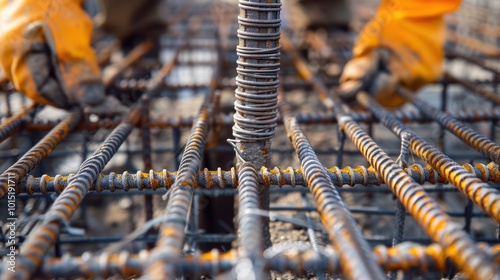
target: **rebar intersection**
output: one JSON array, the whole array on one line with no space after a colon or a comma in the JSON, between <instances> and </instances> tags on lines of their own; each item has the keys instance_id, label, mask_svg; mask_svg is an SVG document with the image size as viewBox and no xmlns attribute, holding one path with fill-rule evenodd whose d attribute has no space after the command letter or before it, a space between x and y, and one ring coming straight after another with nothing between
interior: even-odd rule
<instances>
[{"instance_id":1,"label":"rebar intersection","mask_svg":"<svg viewBox=\"0 0 500 280\"><path fill-rule=\"evenodd\" d=\"M492 128L499 117L498 110L457 111L447 116L443 108L431 108L421 100L415 99L402 92L421 112L401 112L393 114L382 109L366 94L358 94L358 102L373 114L351 112L332 92L333 86L324 81L298 52L291 36L282 33L281 50L285 54L280 58L279 27L280 1L258 1L240 0L238 58L234 123L229 115L221 114L216 96L225 87L233 88L233 84L223 80L227 56L221 45L211 46L218 54L212 66L212 78L204 101L197 116L170 120L171 115L147 119L151 105L170 87L168 77L181 67L182 53L197 47L194 39L214 20L194 9L178 21L186 23L187 31L171 51L175 54L143 87L145 92L126 118L91 122L78 110L56 124L41 122L28 117L36 108L27 107L0 124L0 139L7 141L24 129L36 131L53 129L0 176L0 195L5 197L8 187L7 173L15 173L16 193L20 199L55 194L59 195L20 246L16 273L10 273L5 262L1 270L3 279L29 279L33 277L109 277L117 274L123 277L142 277L146 279L174 279L180 276L220 275L224 273L238 279L261 279L269 276L269 271L301 273L312 272L318 275L340 273L351 279L384 279L383 271L401 270L408 274L431 271L443 272L453 267L475 279L494 279L498 277L500 261L497 239L479 243L452 217L459 216L468 219L490 216L498 222L500 213L497 185L500 181L498 166L499 151L495 143L459 121L469 122L492 121ZM49 256L49 252L64 239L61 235L69 229L70 218L89 194L117 193L122 190L139 195L164 191L167 207L163 215L147 222L141 231L158 224L159 234L143 234L143 239L156 244L153 249L131 252L126 249L90 252L79 256ZM365 193L377 192L373 187L392 192L404 208L430 237L430 246L406 241L391 247L386 243L371 249L369 245L375 240L365 237L352 214L359 213L383 214L382 209L357 208L343 202L343 194L349 190L344 185ZM145 172L101 173L134 129L149 134L149 129L177 129L188 126L192 128L179 162L178 171L149 172L147 150L154 151L147 137L143 138ZM319 219L302 227L329 237L328 244L318 248L304 243L284 245L270 243L268 220L285 218L271 213L285 210L277 206L269 206L269 194L277 187L286 192L311 192L315 207L287 207L294 210L318 213ZM234 195L238 194L237 232L232 238L238 243L226 252L215 250L205 252L187 245L185 239L217 240L224 236L205 234L191 228L198 219L193 212L203 191L210 193L228 191L226 195ZM75 130L102 128L101 124L114 129L91 157L85 159L75 175L34 176L30 174L62 142ZM457 134L462 140L488 157L486 162L458 164L404 125L411 121L422 123L437 123ZM349 150L344 147L346 138L351 139L355 149L350 152L363 155L370 165L353 167L340 165L325 168L317 151L301 126L329 123L338 124L340 147L326 152L336 154L340 163ZM204 150L213 127L233 125L234 141L230 141L237 160L236 167L227 171L203 168ZM368 126L382 124L399 133L407 133L411 149L428 164L410 163L407 167L396 164L394 155L384 151L364 127L365 122ZM289 90L278 89L278 75L280 60L283 68L304 78L305 84L294 81L291 88L303 87L316 93L328 112L296 114L287 103ZM272 152L270 144L279 123L283 125L300 163L298 168L267 168ZM484 211L457 212L443 210L430 192L450 192L460 190ZM468 81L448 75L444 83L465 86L494 104L498 101L491 89L479 89ZM140 59L140 49L121 64L122 70L132 67ZM432 184L451 184L443 189L420 185L428 182ZM122 74L120 69L106 81L111 85ZM234 16L235 9L226 7L230 15ZM277 116L278 106L282 116Z\"/></svg>"}]
</instances>

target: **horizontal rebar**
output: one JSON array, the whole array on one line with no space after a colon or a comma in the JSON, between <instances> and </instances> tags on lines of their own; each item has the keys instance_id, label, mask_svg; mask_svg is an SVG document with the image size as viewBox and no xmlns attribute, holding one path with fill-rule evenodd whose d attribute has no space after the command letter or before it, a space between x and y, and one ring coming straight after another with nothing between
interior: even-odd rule
<instances>
[{"instance_id":1,"label":"horizontal rebar","mask_svg":"<svg viewBox=\"0 0 500 280\"><path fill-rule=\"evenodd\" d=\"M121 174L113 173L106 175L101 173L89 190L99 192L108 191L150 190L169 189L175 183L178 172L164 170L159 172L151 170L147 172L130 173L126 171ZM352 167L348 166L341 168L335 166L326 169L327 174L334 185L338 187L360 185L367 186L384 184L384 179L379 176L376 170L362 166ZM294 169L290 167L285 169L261 167L258 173L258 183L266 187L275 186L281 187L286 186L309 186L304 177L302 169ZM30 175L19 183L18 190L20 194L53 193L60 193L67 187L72 175L61 175L36 177ZM227 171L220 169L211 171L206 168L195 175L194 187L210 189L215 188L236 188L238 180L237 171L233 168ZM416 163L404 169L412 179L421 184L428 182L434 184L446 184L449 182L429 165L423 166ZM492 163L488 165L477 163L473 165L464 163L464 168L485 182L500 183L500 173L496 164Z\"/></svg>"},{"instance_id":2,"label":"horizontal rebar","mask_svg":"<svg viewBox=\"0 0 500 280\"><path fill-rule=\"evenodd\" d=\"M37 276L45 278L63 278L78 275L86 278L97 277L110 277L118 275L125 278L136 277L142 275L145 265L148 261L150 254L146 251L142 251L138 254L134 254L124 251L117 253L107 253L96 254L86 253L78 257L66 256L61 258L45 257L42 268ZM430 271L443 272L450 267L446 260L447 257L442 247L437 244L433 244L426 246L409 242L404 242L394 247L387 247L380 244L373 249L373 255L376 263L386 271L395 270L401 270L405 271L416 270L422 272ZM318 253L311 248L303 250L278 250L273 254L266 254L263 260L267 268L280 272L288 271L294 273L300 273L317 270L324 271L332 274L340 272L338 253L331 248L325 249ZM233 269L239 256L235 249L225 253L221 253L215 250L197 256L187 255L173 262L173 266L177 267L178 277L196 271L206 274L216 275ZM500 264L500 245L491 246L481 243L477 245L490 256L492 256L492 261Z\"/></svg>"},{"instance_id":3,"label":"horizontal rebar","mask_svg":"<svg viewBox=\"0 0 500 280\"><path fill-rule=\"evenodd\" d=\"M448 113L454 118L463 122L475 122L500 120L500 108L480 110L462 110ZM158 117L150 117L149 128L178 128L191 127L196 116L179 116L171 117L162 116ZM296 113L297 122L301 124L334 124L338 122L334 114L329 112L310 112L306 113ZM116 127L120 123L121 119L113 119L105 118L95 122L86 121L81 122L76 126L75 130L84 130L111 129ZM417 111L397 111L393 113L404 123L428 123L433 120ZM25 124L24 128L29 131L37 131L50 130L63 120L46 120L36 119L31 122ZM370 113L362 112L356 112L351 115L356 122L367 123L378 123L378 120L373 118ZM213 125L233 125L233 114L220 114L213 117ZM283 120L278 117L277 123L282 124Z\"/></svg>"}]
</instances>

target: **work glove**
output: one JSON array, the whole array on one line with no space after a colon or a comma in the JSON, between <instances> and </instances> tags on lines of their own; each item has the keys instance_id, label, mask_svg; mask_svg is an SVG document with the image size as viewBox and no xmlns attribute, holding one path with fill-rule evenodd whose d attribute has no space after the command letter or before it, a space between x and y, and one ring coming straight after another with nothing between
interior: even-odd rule
<instances>
[{"instance_id":1,"label":"work glove","mask_svg":"<svg viewBox=\"0 0 500 280\"><path fill-rule=\"evenodd\" d=\"M460 4L460 0L414 0L410 1L384 0L377 11L376 15L362 30L353 50L353 57L346 65L340 79L340 95L346 99L352 99L357 87L362 83L368 87L363 90L368 90L381 105L388 108L396 108L405 103L404 99L396 94L396 87L402 86L414 91L428 83L438 80L441 75L444 52L445 29L444 14L456 10Z\"/></svg>"},{"instance_id":2,"label":"work glove","mask_svg":"<svg viewBox=\"0 0 500 280\"><path fill-rule=\"evenodd\" d=\"M5 75L13 84L16 89L29 97L36 103L47 104L62 108L69 108L77 106L93 106L101 103L105 100L104 89L101 82L101 75L94 52L91 47L92 22L80 6L85 0L0 0L0 75Z\"/></svg>"}]
</instances>

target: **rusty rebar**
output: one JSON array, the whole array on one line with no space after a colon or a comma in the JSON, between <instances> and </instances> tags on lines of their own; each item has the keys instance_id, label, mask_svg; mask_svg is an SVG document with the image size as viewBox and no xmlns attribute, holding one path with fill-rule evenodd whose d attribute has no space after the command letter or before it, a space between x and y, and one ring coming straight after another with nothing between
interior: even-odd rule
<instances>
[{"instance_id":1,"label":"rusty rebar","mask_svg":"<svg viewBox=\"0 0 500 280\"><path fill-rule=\"evenodd\" d=\"M196 181L195 176L200 168L205 144L207 137L211 121L212 109L210 102L213 98L215 87L212 88L201 107L199 115L193 126L181 160L178 172L178 178L165 198L167 199L167 207L165 215L168 218L162 226L160 230L160 234L155 247L152 252L152 256L151 261L148 265L148 272L146 276L157 279L174 278L175 272L174 268L167 265L170 261L178 258L181 254L184 243L185 235L185 228L188 222L194 190L196 187ZM218 75L218 62L214 68L213 79L217 79Z\"/></svg>"},{"instance_id":2,"label":"rusty rebar","mask_svg":"<svg viewBox=\"0 0 500 280\"><path fill-rule=\"evenodd\" d=\"M464 168L444 154L428 143L422 138L398 120L388 111L384 109L368 94L360 91L357 95L357 101L364 107L368 109L388 128L401 138L402 133L409 133L411 136L410 144L414 153L432 166L437 170L463 193L484 211L490 215L495 221L500 222L500 194L497 190L493 189L470 173Z\"/></svg>"},{"instance_id":3,"label":"rusty rebar","mask_svg":"<svg viewBox=\"0 0 500 280\"><path fill-rule=\"evenodd\" d=\"M150 252L142 251L138 254L134 254L124 251L115 254L105 253L92 255L87 252L81 256L65 256L61 258L56 258L48 256L44 257L43 266L36 276L44 278L61 278L71 277L77 274L87 278L120 276L126 278L137 277L143 274L145 264L149 261ZM372 253L377 264L386 271L395 270L401 270L405 271L416 270L422 272L432 271L443 272L449 267L446 254L442 247L435 243L427 246L410 242L404 242L394 247L387 247L383 245L379 245L374 248ZM266 254L263 260L267 268L281 272L289 271L295 273L301 273L312 268L334 274L340 271L338 252L331 250L318 253L311 249L297 251L285 251L274 254ZM177 271L184 272L188 274L192 271L196 270L203 274L216 275L233 269L239 256L235 250L224 253L213 250L197 257L190 255L182 257L175 261L173 265L177 267ZM487 254L492 257L493 262L500 264L500 245L489 246L483 243L477 245Z\"/></svg>"},{"instance_id":4,"label":"rusty rebar","mask_svg":"<svg viewBox=\"0 0 500 280\"><path fill-rule=\"evenodd\" d=\"M493 121L500 120L500 108L480 110L465 109L447 113L452 117L463 122L470 122ZM182 128L191 127L196 116L159 116L150 118L149 128ZM301 124L336 124L337 120L334 113L328 112L302 112L295 115L297 121ZM102 128L111 129L116 127L121 121L121 119L103 118L95 122L81 122L76 126L75 130L97 130ZM397 118L406 123L427 123L433 120L417 111L403 111L399 110L394 112ZM32 122L24 124L23 128L30 131L37 131L50 130L63 120L46 120L34 119ZM371 113L363 112L356 112L351 114L352 118L357 122L366 123L378 123L378 120L373 118ZM213 125L233 125L233 114L219 114L213 117ZM282 124L283 120L278 116L277 123Z\"/></svg>"},{"instance_id":5,"label":"rusty rebar","mask_svg":"<svg viewBox=\"0 0 500 280\"><path fill-rule=\"evenodd\" d=\"M494 162L500 165L500 146L461 122L446 113L441 111L430 104L416 97L410 92L403 88L398 88L397 92L405 99L410 101L416 108L424 114L430 117L442 126L455 135L468 145L484 155Z\"/></svg>"},{"instance_id":6,"label":"rusty rebar","mask_svg":"<svg viewBox=\"0 0 500 280\"><path fill-rule=\"evenodd\" d=\"M413 181L410 176L383 151L344 110L338 96L330 96L327 88L319 79L315 78L312 72L290 42L285 49L292 52L296 61L297 70L302 72L301 76L314 85L324 105L328 110L332 110L336 113L339 126L353 142L373 167L379 172L393 192L417 222L434 241L442 245L449 256L460 269L475 279L486 279L495 277L499 273L496 266L491 264L487 256L479 250L471 237L461 230L461 226L453 222L449 217L429 195L425 193L424 189Z\"/></svg>"},{"instance_id":7,"label":"rusty rebar","mask_svg":"<svg viewBox=\"0 0 500 280\"><path fill-rule=\"evenodd\" d=\"M446 49L446 56L450 58L457 58L468 62L478 66L496 75L500 76L500 70L489 66L482 60L476 57L466 54L466 53L450 49Z\"/></svg>"},{"instance_id":8,"label":"rusty rebar","mask_svg":"<svg viewBox=\"0 0 500 280\"><path fill-rule=\"evenodd\" d=\"M175 272L170 270L173 269L164 264L178 258L181 254L184 243L185 232L185 228L187 224L196 181L195 176L201 164L201 160L206 139L208 132L208 127L210 111L208 107L204 106L201 111L198 119L193 127L182 158L178 173L179 178L172 187L171 191L168 194L167 207L165 215L168 219L162 226L160 230L160 235L156 245L152 252L151 262L149 263L146 277L156 278L160 279L169 278L173 279Z\"/></svg>"},{"instance_id":9,"label":"rusty rebar","mask_svg":"<svg viewBox=\"0 0 500 280\"><path fill-rule=\"evenodd\" d=\"M235 109L233 131L234 140L229 140L234 146L236 154L236 166L238 167L245 161L251 162L256 166L268 166L271 156L271 140L274 136L277 123L277 91L279 83L278 74L280 67L280 30L281 22L280 18L281 6L280 0L239 0L240 13L238 19L239 28L237 33L238 37L237 55L236 100L234 104ZM261 188L259 202L261 209L268 211L270 202L267 188ZM268 217L261 217L266 248L271 245Z\"/></svg>"},{"instance_id":10,"label":"rusty rebar","mask_svg":"<svg viewBox=\"0 0 500 280\"><path fill-rule=\"evenodd\" d=\"M374 261L369 250L369 246L360 231L351 215L344 204L341 197L332 182L325 169L321 164L309 142L293 116L290 114L283 97L281 108L281 112L284 117L286 130L298 157L310 190L314 198L321 220L327 231L333 245L338 251L343 274L352 279L384 279L383 273Z\"/></svg>"},{"instance_id":11,"label":"rusty rebar","mask_svg":"<svg viewBox=\"0 0 500 280\"><path fill-rule=\"evenodd\" d=\"M8 181L12 181L11 184L18 185L19 181L38 165L42 159L49 155L52 150L56 148L59 144L69 133L74 128L81 118L83 114L81 110L78 109L69 115L60 123L55 127L42 139L16 162L16 163L7 169L0 177L0 199L6 195L8 187Z\"/></svg>"},{"instance_id":12,"label":"rusty rebar","mask_svg":"<svg viewBox=\"0 0 500 280\"><path fill-rule=\"evenodd\" d=\"M25 108L16 114L4 120L0 123L0 143L4 141L6 139L23 124L25 118L29 115L33 113L37 106L38 105L34 104L30 106Z\"/></svg>"},{"instance_id":13,"label":"rusty rebar","mask_svg":"<svg viewBox=\"0 0 500 280\"><path fill-rule=\"evenodd\" d=\"M257 170L253 164L249 162L245 162L240 165L238 175L239 179L238 188L239 202L238 207L238 228L239 232L238 247L238 252L239 256L237 266L241 266L241 269L236 268L236 279L263 279L264 275L263 273L264 263L262 254L264 246L264 237L262 234L262 226L260 216L258 215L259 207L259 198L260 188L258 182Z\"/></svg>"},{"instance_id":14,"label":"rusty rebar","mask_svg":"<svg viewBox=\"0 0 500 280\"><path fill-rule=\"evenodd\" d=\"M2 279L29 279L41 265L41 261L48 250L57 240L60 230L61 224L68 223L70 218L88 192L92 184L97 178L99 174L107 163L116 152L125 139L130 133L140 118L140 110L141 106L138 102L131 110L127 118L117 127L113 131L106 139L99 149L95 151L93 155L82 163L76 175L72 177L69 183L70 187L66 188L51 206L40 225L31 233L23 244L17 259L16 268L16 272L3 271ZM144 96L149 96L155 94L156 90L173 68L176 62L179 51L172 61L164 66L156 78L151 80L150 89Z\"/></svg>"},{"instance_id":15,"label":"rusty rebar","mask_svg":"<svg viewBox=\"0 0 500 280\"><path fill-rule=\"evenodd\" d=\"M498 274L496 266L493 265L485 254L478 249L472 238L462 231L461 226L450 219L450 218L432 198L425 192L423 188L414 182L409 175L388 156L355 122L346 115L340 107L336 106L338 116L344 120L339 124L343 130L351 139L369 162L383 177L386 183L392 190L399 200L418 223L433 240L443 246L446 253L460 269L469 275L474 279L489 279L494 277Z\"/></svg>"},{"instance_id":16,"label":"rusty rebar","mask_svg":"<svg viewBox=\"0 0 500 280\"><path fill-rule=\"evenodd\" d=\"M101 173L89 190L99 192L108 191L151 190L170 189L177 179L177 172L164 170L157 172L151 170L147 172L130 173L126 171L121 174L111 173L107 175ZM335 166L327 169L327 173L334 185L338 187L359 185L368 186L384 184L384 179L379 176L376 170L362 166L352 167L348 166L341 168ZM283 169L277 167L270 169L262 166L258 173L258 183L266 187L275 186L279 187L288 186L308 186L301 169L294 169L290 167ZM54 193L60 193L67 187L72 175L61 175L36 177L29 175L26 179L21 181L18 186L18 194ZM220 169L212 171L205 169L198 172L195 176L197 188L236 188L238 180L237 171L233 168L227 171ZM420 184L428 182L434 184L447 184L448 180L442 176L429 165L424 166L417 164L413 164L404 169L412 179ZM478 178L485 182L500 183L500 173L496 164L492 163L488 165L477 163L473 165L464 163L463 167Z\"/></svg>"},{"instance_id":17,"label":"rusty rebar","mask_svg":"<svg viewBox=\"0 0 500 280\"><path fill-rule=\"evenodd\" d=\"M473 84L465 80L458 78L453 75L449 73L445 73L445 77L444 78L452 82L457 83L461 85L465 88L469 90L473 93L492 102L497 105L500 105L500 96L495 94L495 93L483 87L480 87Z\"/></svg>"}]
</instances>

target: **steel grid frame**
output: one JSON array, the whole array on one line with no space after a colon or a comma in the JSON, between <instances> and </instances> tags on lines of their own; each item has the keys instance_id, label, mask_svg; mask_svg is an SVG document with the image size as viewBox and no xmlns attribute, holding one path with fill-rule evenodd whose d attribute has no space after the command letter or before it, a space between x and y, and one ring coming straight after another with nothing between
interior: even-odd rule
<instances>
[{"instance_id":1,"label":"steel grid frame","mask_svg":"<svg viewBox=\"0 0 500 280\"><path fill-rule=\"evenodd\" d=\"M124 71L135 67L148 69L157 65L140 65L140 59L151 47L150 41L141 44L117 65L106 66L113 70L104 83L123 91L145 92L126 118L92 120L77 109L64 119L47 121L36 117L41 106L25 105L13 115L12 96L17 95L7 83L0 83L7 106L0 127L0 141L13 147L15 142L40 133L46 135L27 151L20 150L15 154L1 153L0 158L13 161L0 177L0 195L5 202L10 185L14 184L17 200L31 206L20 213L26 225L17 237L16 273L9 273L5 260L0 272L5 279L73 277L109 277L113 276L170 279L185 275L195 276L227 274L231 277L244 279L268 277L269 271L298 273L313 272L320 278L339 273L351 279L383 279L383 271L401 271L407 276L433 271L454 275L456 268L473 279L498 278L500 262L500 238L471 238L470 221L481 219L499 220L499 154L495 133L500 111L496 107L500 102L496 93L500 71L483 61L485 57L497 59L500 47L454 31L450 38L451 46L447 51L449 61L462 61L481 68L491 74L491 80L474 81L463 79L448 73L441 82L441 108L434 108L401 89L401 94L421 111L387 112L366 94L358 93L358 103L371 112L354 112L334 95L337 81L325 80L322 73L314 72L299 52L292 35L281 33L282 69L279 103L281 116L275 122L284 127L300 163L299 168L277 166L272 168L241 161L237 168L210 170L201 166L206 141L212 128L233 126L233 115L220 112L216 92L235 88L236 82L223 78L223 70L227 72L229 56L236 58L236 47L200 44L194 39L212 30L222 43L235 34L221 33L221 14L236 21L237 8L217 2L209 7L223 13L202 14L208 5L172 3L175 43L162 46L174 54L150 80L120 77ZM79 236L68 221L86 196L144 196L145 224L126 236ZM238 234L206 234L193 227L200 218L191 216L198 203L196 197L205 196L238 196ZM44 162L60 157L68 157L72 152L51 152L81 130L93 134L100 129L113 130L92 156L87 157L89 145L83 142L81 154L84 161L76 174L38 175ZM182 53L198 48L207 48L218 54L216 62L199 62L213 68L210 84L169 84L167 77L181 65L197 65L196 61L181 62ZM150 116L151 102L184 89L208 91L198 115L189 117L167 115L158 117ZM307 230L309 243L266 244L265 218L296 224ZM395 236L363 236L351 214L362 214L367 219L373 216L393 216L398 227ZM447 111L451 86L462 87L484 99L492 108ZM338 145L335 149L315 149L301 127L325 124L337 127ZM343 195L350 192L367 194L392 193L398 199L390 209L345 205ZM299 88L316 93L326 110L322 112L294 112L287 101L288 92ZM181 146L180 128L193 127L175 171L153 171L152 154L175 154ZM125 154L129 162L132 153L141 153L144 171L102 174L105 165L118 153ZM373 125L385 125L401 137L401 151L387 153L379 146L373 133ZM303 206L261 206L262 190L266 193L301 193ZM430 194L443 194L465 192L469 200L463 211L443 210ZM467 144L487 156L467 154L455 157L446 147L445 128L457 134ZM414 123L426 125L441 124L436 148L404 125ZM105 249L77 256L63 255L62 244L93 244L107 244ZM237 240L237 245L226 252L198 250L186 241L211 243ZM163 150L152 146L152 129L175 134L173 148ZM405 216L412 216L431 238L403 237ZM117 151L132 131L141 131L141 151ZM164 216L153 218L153 195L166 197L167 208ZM316 35L309 43L312 51L320 52L326 47L336 47L329 41ZM371 166L343 166L344 157L364 155ZM323 154L337 155L336 164L328 169L317 158ZM489 123L490 136L486 137L473 130L469 124ZM303 223L278 214L285 211L304 212L306 219ZM482 23L478 28L484 36L500 36ZM319 245L315 232L330 237L330 245ZM411 150L425 162L409 164L408 155ZM136 243L144 249L133 251L123 249L126 242ZM255 9L261 1L242 1L246 9ZM329 52L322 59L330 61L346 61ZM456 163L448 155L455 160L478 158L482 162ZM244 147L237 145L235 155L245 158ZM347 137L353 141L355 149L346 148ZM1 237L5 244L8 238L4 227ZM314 213L319 214L320 222L311 220ZM314 205L305 197L310 193L314 199ZM455 31L457 23L451 18L450 25ZM473 209L472 200L484 210ZM464 219L465 227L457 223L457 218ZM264 10L277 5L260 5ZM475 50L473 55L467 54L466 49ZM159 233L151 229L160 224ZM302 77L303 81L296 80L293 74ZM55 255L47 254L54 248Z\"/></svg>"}]
</instances>

